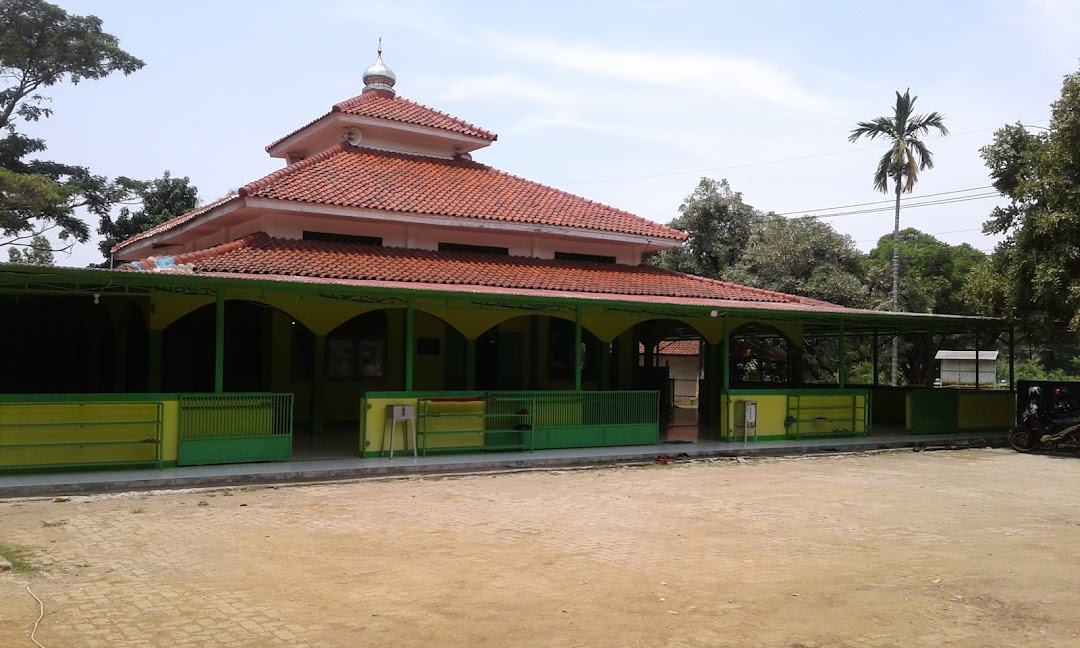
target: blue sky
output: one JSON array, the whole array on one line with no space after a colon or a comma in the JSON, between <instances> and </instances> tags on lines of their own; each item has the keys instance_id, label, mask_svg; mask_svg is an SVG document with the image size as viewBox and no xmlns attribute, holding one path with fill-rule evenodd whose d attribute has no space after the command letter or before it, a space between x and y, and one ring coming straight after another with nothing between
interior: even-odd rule
<instances>
[{"instance_id":1,"label":"blue sky","mask_svg":"<svg viewBox=\"0 0 1080 648\"><path fill-rule=\"evenodd\" d=\"M871 176L882 149L872 143L849 144L845 138L855 122L889 112L895 91L910 87L921 109L943 112L952 136L929 140L937 167L923 175L915 195L976 188L990 184L978 151L1005 122L1045 125L1063 76L1080 68L1080 1L1006 0L889 3L865 0L721 2L638 0L606 2L288 1L191 0L170 3L139 0L60 0L68 12L98 15L128 51L148 64L132 76L51 88L54 117L24 129L47 140L50 158L87 165L97 173L153 179L166 170L190 177L206 202L281 167L262 147L327 111L332 104L360 93L362 71L374 60L376 40L383 37L385 62L397 73L399 94L499 133L498 142L473 156L480 162L666 223L702 176L725 178L757 208L787 213L887 199L872 190ZM977 200L915 209L904 213L902 223L989 251L994 243L978 231L995 200ZM893 226L891 212L828 219L865 249ZM56 259L65 266L99 261L96 245L88 244Z\"/></svg>"}]
</instances>

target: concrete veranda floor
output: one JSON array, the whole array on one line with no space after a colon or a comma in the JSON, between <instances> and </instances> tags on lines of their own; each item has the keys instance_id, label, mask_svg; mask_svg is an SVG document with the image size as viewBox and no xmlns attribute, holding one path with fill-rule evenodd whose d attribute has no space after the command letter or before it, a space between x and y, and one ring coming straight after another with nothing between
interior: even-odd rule
<instances>
[{"instance_id":1,"label":"concrete veranda floor","mask_svg":"<svg viewBox=\"0 0 1080 648\"><path fill-rule=\"evenodd\" d=\"M404 475L498 471L578 466L651 462L664 454L676 460L714 457L775 456L928 447L963 448L998 446L1005 443L1007 431L932 435L878 434L863 438L733 442L712 441L664 443L658 445L484 453L419 457L408 455L389 458L345 458L297 460L287 462L179 467L173 468L67 472L15 475L0 475L0 497L47 496L155 489L341 480Z\"/></svg>"}]
</instances>

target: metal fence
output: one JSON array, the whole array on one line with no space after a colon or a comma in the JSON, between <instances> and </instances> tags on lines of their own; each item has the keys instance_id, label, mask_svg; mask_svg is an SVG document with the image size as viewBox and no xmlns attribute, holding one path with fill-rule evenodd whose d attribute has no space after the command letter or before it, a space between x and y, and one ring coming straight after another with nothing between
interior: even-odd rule
<instances>
[{"instance_id":1,"label":"metal fence","mask_svg":"<svg viewBox=\"0 0 1080 648\"><path fill-rule=\"evenodd\" d=\"M534 391L511 392L502 391L489 393L489 409L496 412L499 407L512 408L523 400L531 400L534 404L531 423L535 429L581 426L599 426L657 424L659 420L659 393L654 391Z\"/></svg>"},{"instance_id":2,"label":"metal fence","mask_svg":"<svg viewBox=\"0 0 1080 648\"><path fill-rule=\"evenodd\" d=\"M225 393L221 394L180 394L179 399L179 439L216 439L291 435L293 431L293 394L287 393L270 394L266 393Z\"/></svg>"}]
</instances>

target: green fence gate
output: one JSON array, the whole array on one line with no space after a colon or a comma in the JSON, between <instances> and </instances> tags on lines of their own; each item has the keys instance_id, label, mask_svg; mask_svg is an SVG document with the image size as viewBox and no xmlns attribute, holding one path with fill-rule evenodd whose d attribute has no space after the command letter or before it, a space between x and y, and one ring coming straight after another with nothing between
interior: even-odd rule
<instances>
[{"instance_id":1,"label":"green fence gate","mask_svg":"<svg viewBox=\"0 0 1080 648\"><path fill-rule=\"evenodd\" d=\"M179 400L178 465L195 465L275 461L283 461L291 458L293 427L293 395L264 393L225 393L221 394L180 394Z\"/></svg>"}]
</instances>

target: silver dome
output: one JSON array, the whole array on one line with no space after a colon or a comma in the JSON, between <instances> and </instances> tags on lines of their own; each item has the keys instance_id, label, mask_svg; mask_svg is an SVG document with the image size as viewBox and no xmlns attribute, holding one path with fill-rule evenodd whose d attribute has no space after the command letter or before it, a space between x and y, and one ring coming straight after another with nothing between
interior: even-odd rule
<instances>
[{"instance_id":1,"label":"silver dome","mask_svg":"<svg viewBox=\"0 0 1080 648\"><path fill-rule=\"evenodd\" d=\"M380 53L375 63L366 69L363 76L363 81L368 84L370 79L379 78L389 80L391 86L396 82L396 75L383 61Z\"/></svg>"},{"instance_id":2,"label":"silver dome","mask_svg":"<svg viewBox=\"0 0 1080 648\"><path fill-rule=\"evenodd\" d=\"M377 58L374 64L367 68L364 73L362 78L365 85L363 90L366 92L375 90L394 93L393 87L396 82L396 75L383 61L381 56L382 50L380 37L377 53Z\"/></svg>"}]
</instances>

